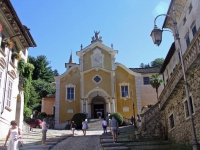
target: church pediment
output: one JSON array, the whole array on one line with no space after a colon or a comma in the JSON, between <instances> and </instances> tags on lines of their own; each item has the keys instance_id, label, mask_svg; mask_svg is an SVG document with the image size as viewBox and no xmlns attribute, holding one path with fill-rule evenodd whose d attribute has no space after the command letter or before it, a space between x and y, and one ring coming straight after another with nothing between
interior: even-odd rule
<instances>
[{"instance_id":1,"label":"church pediment","mask_svg":"<svg viewBox=\"0 0 200 150\"><path fill-rule=\"evenodd\" d=\"M111 48L105 45L98 41L97 41L93 43L81 50L76 52L76 53L79 57L83 56L88 52L91 50L98 48L106 51L112 55L112 56L116 56L114 55L118 54L118 50L114 50Z\"/></svg>"}]
</instances>

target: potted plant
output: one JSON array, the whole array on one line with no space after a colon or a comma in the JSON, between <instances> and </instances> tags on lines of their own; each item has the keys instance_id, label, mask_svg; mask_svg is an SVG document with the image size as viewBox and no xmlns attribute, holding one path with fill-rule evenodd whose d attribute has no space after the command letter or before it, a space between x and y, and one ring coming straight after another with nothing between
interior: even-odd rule
<instances>
[{"instance_id":1,"label":"potted plant","mask_svg":"<svg viewBox=\"0 0 200 150\"><path fill-rule=\"evenodd\" d=\"M12 52L11 58L14 59L14 58L18 60L21 58L20 54L19 53L14 51L15 52Z\"/></svg>"},{"instance_id":2,"label":"potted plant","mask_svg":"<svg viewBox=\"0 0 200 150\"><path fill-rule=\"evenodd\" d=\"M9 46L9 49L12 49L14 45L14 43L9 39L11 38L6 38L2 41L5 43L8 48Z\"/></svg>"}]
</instances>

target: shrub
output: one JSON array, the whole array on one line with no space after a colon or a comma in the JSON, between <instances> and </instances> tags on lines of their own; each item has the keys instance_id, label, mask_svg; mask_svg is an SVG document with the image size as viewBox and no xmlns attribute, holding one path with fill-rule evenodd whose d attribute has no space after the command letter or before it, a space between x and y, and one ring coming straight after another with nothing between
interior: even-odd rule
<instances>
[{"instance_id":1,"label":"shrub","mask_svg":"<svg viewBox=\"0 0 200 150\"><path fill-rule=\"evenodd\" d=\"M30 118L32 114L32 110L30 108L26 107L24 107L24 119L29 118Z\"/></svg>"},{"instance_id":2,"label":"shrub","mask_svg":"<svg viewBox=\"0 0 200 150\"><path fill-rule=\"evenodd\" d=\"M44 112L41 112L40 116L41 114L41 117L46 118L47 116L48 115Z\"/></svg>"},{"instance_id":3,"label":"shrub","mask_svg":"<svg viewBox=\"0 0 200 150\"><path fill-rule=\"evenodd\" d=\"M116 113L112 113L110 116L111 119L113 116L114 116L116 120L117 120L119 125L122 125L123 123L123 118L121 114L117 112Z\"/></svg>"},{"instance_id":4,"label":"shrub","mask_svg":"<svg viewBox=\"0 0 200 150\"><path fill-rule=\"evenodd\" d=\"M73 118L72 116L72 121L74 121L77 126L78 129L81 129L82 127L82 121L86 119L86 114L82 113L76 113L78 114L74 114Z\"/></svg>"}]
</instances>

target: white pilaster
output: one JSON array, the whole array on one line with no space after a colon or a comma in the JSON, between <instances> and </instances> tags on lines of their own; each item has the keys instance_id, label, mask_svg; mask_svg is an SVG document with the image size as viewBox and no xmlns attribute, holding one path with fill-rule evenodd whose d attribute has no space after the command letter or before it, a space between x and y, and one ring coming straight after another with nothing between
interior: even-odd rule
<instances>
[{"instance_id":1,"label":"white pilaster","mask_svg":"<svg viewBox=\"0 0 200 150\"><path fill-rule=\"evenodd\" d=\"M81 99L81 111L83 114L84 110L84 105L83 107L84 103L84 101L85 100Z\"/></svg>"},{"instance_id":2,"label":"white pilaster","mask_svg":"<svg viewBox=\"0 0 200 150\"><path fill-rule=\"evenodd\" d=\"M55 127L56 129L60 128L59 121L59 112L60 108L59 110L60 102L60 79L57 79L56 82L56 88L55 103Z\"/></svg>"},{"instance_id":3,"label":"white pilaster","mask_svg":"<svg viewBox=\"0 0 200 150\"><path fill-rule=\"evenodd\" d=\"M112 99L113 103L112 101L113 105L113 112L116 112L115 107L115 99Z\"/></svg>"},{"instance_id":4,"label":"white pilaster","mask_svg":"<svg viewBox=\"0 0 200 150\"><path fill-rule=\"evenodd\" d=\"M136 88L136 96L137 102L138 114L142 113L141 112L141 97L140 84L140 77L136 76L135 78Z\"/></svg>"},{"instance_id":5,"label":"white pilaster","mask_svg":"<svg viewBox=\"0 0 200 150\"><path fill-rule=\"evenodd\" d=\"M85 111L88 115L88 100L87 98L85 103L86 109L86 111Z\"/></svg>"}]
</instances>

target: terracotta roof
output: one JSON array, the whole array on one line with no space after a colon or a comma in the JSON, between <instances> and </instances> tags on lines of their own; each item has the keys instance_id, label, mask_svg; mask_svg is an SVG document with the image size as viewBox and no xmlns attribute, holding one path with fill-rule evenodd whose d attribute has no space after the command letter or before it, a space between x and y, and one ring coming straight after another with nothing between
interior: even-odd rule
<instances>
[{"instance_id":1,"label":"terracotta roof","mask_svg":"<svg viewBox=\"0 0 200 150\"><path fill-rule=\"evenodd\" d=\"M158 67L152 67L148 68L128 68L134 72L147 74L148 73L159 73L160 72L160 68Z\"/></svg>"},{"instance_id":2,"label":"terracotta roof","mask_svg":"<svg viewBox=\"0 0 200 150\"><path fill-rule=\"evenodd\" d=\"M27 41L27 45L23 40L24 39L20 39L24 46L27 47L35 47L37 46L34 40L29 31L30 29L29 30L26 26L22 25L22 24L10 1L11 0L5 0L3 1L2 1L0 6L2 11L7 14L7 19L8 19L10 24L13 28L15 33L17 34L15 35L19 34L23 35L23 38L24 36L26 43Z\"/></svg>"},{"instance_id":3,"label":"terracotta roof","mask_svg":"<svg viewBox=\"0 0 200 150\"><path fill-rule=\"evenodd\" d=\"M174 54L175 50L175 43L173 42L170 48L164 61L161 69L160 68L160 73L163 73L166 68L166 67Z\"/></svg>"}]
</instances>

